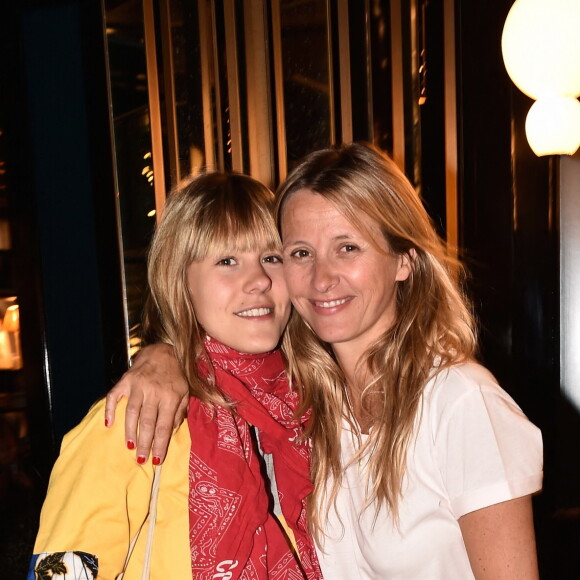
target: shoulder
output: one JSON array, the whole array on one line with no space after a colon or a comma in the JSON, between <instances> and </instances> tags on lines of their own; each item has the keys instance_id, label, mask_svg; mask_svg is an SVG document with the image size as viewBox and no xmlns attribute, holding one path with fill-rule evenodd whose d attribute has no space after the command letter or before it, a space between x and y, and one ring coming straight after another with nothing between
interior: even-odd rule
<instances>
[{"instance_id":1,"label":"shoulder","mask_svg":"<svg viewBox=\"0 0 580 580\"><path fill-rule=\"evenodd\" d=\"M105 399L98 400L90 409L80 423L65 435L61 447L61 456L77 457L83 456L93 465L97 465L101 459L108 468L117 467L124 469L128 467L134 468L136 463L135 451L127 450L125 439L125 412L127 404L127 398L121 398L118 403L116 410L116 419L112 426L106 427L104 422L105 412ZM168 451L168 457L173 458L189 448L191 441L187 421L183 421L173 434ZM153 473L151 461L147 461L140 469L145 469Z\"/></svg>"},{"instance_id":2,"label":"shoulder","mask_svg":"<svg viewBox=\"0 0 580 580\"><path fill-rule=\"evenodd\" d=\"M59 456L53 468L51 476L51 484L58 482L58 489L66 489L68 480L89 479L115 481L115 485L128 484L135 476L136 472L142 473L147 472L147 477L151 477L149 466L141 466L137 469L135 452L127 449L125 442L125 429L124 420L126 401L120 401L116 414L116 420L111 427L105 427L104 418L104 400L99 400L88 412L78 425L65 435L62 442Z\"/></svg>"},{"instance_id":3,"label":"shoulder","mask_svg":"<svg viewBox=\"0 0 580 580\"><path fill-rule=\"evenodd\" d=\"M533 444L541 455L541 434L539 429L530 422L516 402L498 383L493 375L483 366L473 361L470 361L445 368L434 374L426 386L423 394L422 415L428 426L433 440L447 441L449 437L465 442L466 438L470 438L482 445L487 438L507 444L527 442Z\"/></svg>"},{"instance_id":4,"label":"shoulder","mask_svg":"<svg viewBox=\"0 0 580 580\"><path fill-rule=\"evenodd\" d=\"M456 517L490 505L532 493L541 488L542 474L542 437L539 429L529 421L515 401L502 389L489 371L475 362L467 362L443 369L433 376L424 390L422 432L426 437Z\"/></svg>"},{"instance_id":5,"label":"shoulder","mask_svg":"<svg viewBox=\"0 0 580 580\"><path fill-rule=\"evenodd\" d=\"M491 372L477 362L472 360L453 365L440 370L434 369L434 373L424 389L424 400L435 412L444 413L452 412L458 407L469 404L471 400L488 400L502 402L519 410L517 405L506 391L502 389Z\"/></svg>"},{"instance_id":6,"label":"shoulder","mask_svg":"<svg viewBox=\"0 0 580 580\"><path fill-rule=\"evenodd\" d=\"M469 360L464 362L451 365L440 370L435 368L431 378L427 384L426 390L430 389L438 392L445 391L454 391L456 394L461 395L473 390L479 390L482 388L489 388L494 389L499 388L497 381L490 371L480 364L473 360Z\"/></svg>"},{"instance_id":7,"label":"shoulder","mask_svg":"<svg viewBox=\"0 0 580 580\"><path fill-rule=\"evenodd\" d=\"M101 399L94 404L80 422L63 437L61 448L61 454L69 450L84 446L95 447L95 450L114 445L118 445L118 451L122 452L124 447L124 419L126 403L125 399L120 400L116 412L117 419L111 427L105 427L104 418L105 399Z\"/></svg>"},{"instance_id":8,"label":"shoulder","mask_svg":"<svg viewBox=\"0 0 580 580\"><path fill-rule=\"evenodd\" d=\"M493 375L483 366L473 361L469 361L464 363L453 365L436 373L425 387L423 398L423 417L427 422L433 438L447 437L448 432L460 430L465 434L469 433L473 435L481 431L498 434L502 433L507 437L521 437L525 440L532 439L541 447L541 433L528 419L515 401L498 383Z\"/></svg>"}]
</instances>

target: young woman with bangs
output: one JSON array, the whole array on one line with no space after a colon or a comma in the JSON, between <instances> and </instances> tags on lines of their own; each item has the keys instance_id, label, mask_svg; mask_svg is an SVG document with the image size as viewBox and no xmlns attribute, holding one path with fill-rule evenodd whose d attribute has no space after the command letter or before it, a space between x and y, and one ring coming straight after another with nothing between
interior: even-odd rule
<instances>
[{"instance_id":1,"label":"young woman with bangs","mask_svg":"<svg viewBox=\"0 0 580 580\"><path fill-rule=\"evenodd\" d=\"M538 577L530 496L542 487L542 436L487 370L474 361L476 346L475 327L468 303L456 280L459 266L449 259L415 191L393 162L370 145L352 144L311 153L290 175L277 194L277 217L283 243L284 273L294 310L283 342L291 376L300 389L300 412L311 412L306 432L312 440L311 474L315 488L308 501L309 524L315 536L323 575L329 579L447 580L452 579L532 579ZM175 361L168 346L154 345L140 356L141 374L129 373L109 396L108 419L116 400L130 391L138 391L129 426L133 430L138 412L146 421L172 398L162 384L170 382L177 393L183 389ZM142 432L145 449L153 438L154 454L159 457L171 413L159 412L160 433L148 426Z\"/></svg>"},{"instance_id":2,"label":"young woman with bangs","mask_svg":"<svg viewBox=\"0 0 580 580\"><path fill-rule=\"evenodd\" d=\"M186 421L176 430L163 465L157 456L150 462L139 454L136 468L130 455L117 453L125 433L122 420L107 430L102 420L105 402L98 402L78 426L66 435L50 480L28 578L106 579L242 579L319 580L321 576L310 534L305 525L305 499L312 487L309 477L309 447L301 438L304 420L296 414L298 395L289 387L283 355L277 347L291 311L283 275L280 242L272 214L273 194L264 186L247 176L206 172L169 197L152 242L148 260L149 296L145 311L143 330L145 342L164 342L172 345L188 387L189 409ZM154 520L152 545L148 546L149 522ZM136 544L128 550L131 538Z\"/></svg>"}]
</instances>

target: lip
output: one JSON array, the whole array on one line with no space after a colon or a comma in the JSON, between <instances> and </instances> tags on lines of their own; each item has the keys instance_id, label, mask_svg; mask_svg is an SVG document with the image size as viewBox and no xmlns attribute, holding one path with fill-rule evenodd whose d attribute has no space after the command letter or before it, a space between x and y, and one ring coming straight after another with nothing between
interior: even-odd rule
<instances>
[{"instance_id":1,"label":"lip","mask_svg":"<svg viewBox=\"0 0 580 580\"><path fill-rule=\"evenodd\" d=\"M255 305L236 312L234 314L239 317L245 319L263 319L268 318L273 316L274 312L274 306L270 305Z\"/></svg>"},{"instance_id":2,"label":"lip","mask_svg":"<svg viewBox=\"0 0 580 580\"><path fill-rule=\"evenodd\" d=\"M333 314L341 310L349 304L353 300L353 296L348 296L344 297L322 300L317 300L311 299L309 301L313 307L318 313L329 314Z\"/></svg>"}]
</instances>

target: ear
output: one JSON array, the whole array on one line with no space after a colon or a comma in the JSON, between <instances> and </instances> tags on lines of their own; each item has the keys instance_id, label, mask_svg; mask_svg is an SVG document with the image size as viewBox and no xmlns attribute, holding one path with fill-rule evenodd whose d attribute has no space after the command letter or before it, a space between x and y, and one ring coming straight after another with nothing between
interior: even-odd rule
<instances>
[{"instance_id":1,"label":"ear","mask_svg":"<svg viewBox=\"0 0 580 580\"><path fill-rule=\"evenodd\" d=\"M405 281L410 275L412 273L414 262L416 258L416 252L414 248L411 248L408 253L405 253L398 256L398 268L395 279L397 281Z\"/></svg>"}]
</instances>

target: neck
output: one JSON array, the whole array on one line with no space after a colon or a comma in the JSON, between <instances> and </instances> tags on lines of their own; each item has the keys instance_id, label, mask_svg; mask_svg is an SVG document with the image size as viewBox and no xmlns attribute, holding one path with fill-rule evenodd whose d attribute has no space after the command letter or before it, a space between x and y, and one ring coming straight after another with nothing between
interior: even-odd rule
<instances>
[{"instance_id":1,"label":"neck","mask_svg":"<svg viewBox=\"0 0 580 580\"><path fill-rule=\"evenodd\" d=\"M366 382L366 373L361 373L361 370L365 368L365 365L358 364L364 360L364 351L352 348L348 345L339 345L332 345L333 352L340 367L345 376L349 389L360 390L364 389Z\"/></svg>"},{"instance_id":2,"label":"neck","mask_svg":"<svg viewBox=\"0 0 580 580\"><path fill-rule=\"evenodd\" d=\"M364 351L360 352L350 348L340 348L340 344L332 347L338 363L346 378L346 386L348 394L348 401L350 408L360 428L362 433L368 433L369 429L372 424L372 418L370 414L364 410L362 403L362 394L370 379L364 361Z\"/></svg>"}]
</instances>

